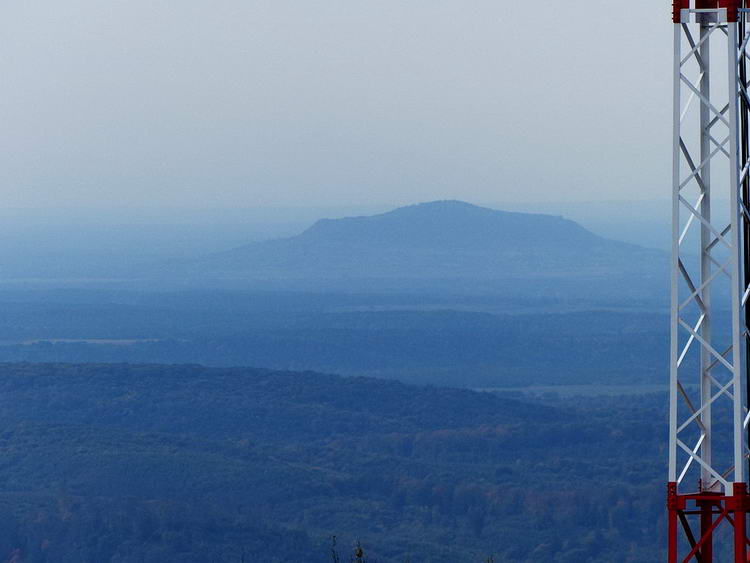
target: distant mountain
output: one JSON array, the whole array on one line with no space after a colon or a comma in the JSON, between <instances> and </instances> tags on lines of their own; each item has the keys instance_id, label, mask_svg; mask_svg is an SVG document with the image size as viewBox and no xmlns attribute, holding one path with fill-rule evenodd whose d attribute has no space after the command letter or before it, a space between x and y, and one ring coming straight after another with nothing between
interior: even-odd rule
<instances>
[{"instance_id":1,"label":"distant mountain","mask_svg":"<svg viewBox=\"0 0 750 563\"><path fill-rule=\"evenodd\" d=\"M298 242L307 241L319 244L334 243L406 249L443 249L455 252L469 252L473 250L494 251L503 248L531 249L549 243L559 246L566 244L585 245L598 245L602 240L573 222L556 216L506 212L477 206L459 201L438 201L398 208L392 211L374 216L354 217L334 220L326 219L321 220L299 236L287 240Z\"/></svg>"},{"instance_id":2,"label":"distant mountain","mask_svg":"<svg viewBox=\"0 0 750 563\"><path fill-rule=\"evenodd\" d=\"M399 208L379 215L321 220L299 235L289 238L254 243L207 257L192 264L190 275L230 280L265 281L279 284L307 286L404 288L438 284L449 284L461 287L483 285L487 287L498 280L579 278L584 279L621 277L626 273L651 274L667 263L665 253L599 237L574 222L558 216L507 212L485 208L458 201L437 201Z\"/></svg>"}]
</instances>

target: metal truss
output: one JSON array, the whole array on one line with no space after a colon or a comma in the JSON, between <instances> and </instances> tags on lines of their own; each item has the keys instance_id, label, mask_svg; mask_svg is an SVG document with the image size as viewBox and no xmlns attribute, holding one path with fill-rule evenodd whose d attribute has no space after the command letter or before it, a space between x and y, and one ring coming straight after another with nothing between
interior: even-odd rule
<instances>
[{"instance_id":1,"label":"metal truss","mask_svg":"<svg viewBox=\"0 0 750 563\"><path fill-rule=\"evenodd\" d=\"M725 522L733 528L735 561L747 563L747 536L746 532L748 436L747 360L750 343L747 330L750 271L750 191L748 141L748 119L750 103L746 74L750 36L745 30L747 11L738 2L695 0L692 8L687 0L677 0L674 15L673 248L672 270L669 465L669 562L712 561L714 531ZM681 545L677 536L679 523L683 528L685 558L679 555ZM700 534L693 534L691 519L698 520Z\"/></svg>"}]
</instances>

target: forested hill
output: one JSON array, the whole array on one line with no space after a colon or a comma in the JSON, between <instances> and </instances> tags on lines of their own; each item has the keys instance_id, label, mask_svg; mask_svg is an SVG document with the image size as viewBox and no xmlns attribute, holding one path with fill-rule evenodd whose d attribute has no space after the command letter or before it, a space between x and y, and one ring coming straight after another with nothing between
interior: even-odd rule
<instances>
[{"instance_id":1,"label":"forested hill","mask_svg":"<svg viewBox=\"0 0 750 563\"><path fill-rule=\"evenodd\" d=\"M211 369L198 366L0 364L0 560L31 562L165 562L245 561L317 563L331 561L327 538L336 534L343 550L360 538L372 563L480 563L493 554L496 561L658 561L662 511L662 398L642 398L638 403L603 400L545 405L464 390L414 387L391 381L250 369Z\"/></svg>"},{"instance_id":2,"label":"forested hill","mask_svg":"<svg viewBox=\"0 0 750 563\"><path fill-rule=\"evenodd\" d=\"M395 382L362 377L348 378L311 372L287 372L243 368L213 369L195 365L59 364L0 364L0 422L5 415L21 418L27 413L40 422L56 421L72 424L88 424L93 421L102 426L127 427L139 431L194 433L207 438L223 437L228 433L246 433L265 441L326 438L344 433L380 433L429 431L486 424L515 424L550 415L551 409L466 390L410 386Z\"/></svg>"},{"instance_id":3,"label":"forested hill","mask_svg":"<svg viewBox=\"0 0 750 563\"><path fill-rule=\"evenodd\" d=\"M386 213L377 215L320 220L307 230L291 240L322 244L327 243L343 243L355 245L392 246L407 248L481 249L485 251L514 249L537 249L543 246L556 247L569 245L591 249L603 246L622 249L634 247L600 238L576 223L559 216L509 212L482 207L459 201L436 201L398 208Z\"/></svg>"},{"instance_id":4,"label":"forested hill","mask_svg":"<svg viewBox=\"0 0 750 563\"><path fill-rule=\"evenodd\" d=\"M385 214L320 221L304 232L295 237L254 243L204 258L176 270L187 280L199 279L250 284L274 281L275 285L310 287L357 290L387 287L393 289L446 288L480 291L522 291L525 285L518 282L518 275L535 280L535 289L558 287L568 278L575 278L578 284L606 275L612 280L628 271L635 278L658 275L668 264L666 253L599 237L572 221L556 216L507 212L485 208L458 201L438 201L399 208ZM557 285L545 285L540 280L556 279ZM498 279L514 281L508 285L498 285Z\"/></svg>"}]
</instances>

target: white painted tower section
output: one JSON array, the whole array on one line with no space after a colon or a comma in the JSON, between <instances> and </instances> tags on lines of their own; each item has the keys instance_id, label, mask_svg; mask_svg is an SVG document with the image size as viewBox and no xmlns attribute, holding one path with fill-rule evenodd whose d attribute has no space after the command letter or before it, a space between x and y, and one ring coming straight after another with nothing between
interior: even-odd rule
<instances>
[{"instance_id":1,"label":"white painted tower section","mask_svg":"<svg viewBox=\"0 0 750 563\"><path fill-rule=\"evenodd\" d=\"M740 23L728 21L726 8L682 9L674 31L673 219L670 378L669 481L677 484L678 492L702 492L732 495L732 484L747 481L747 428L746 359L748 340L745 309L748 299L744 234L750 222L747 193L743 199L748 177L748 162L742 162L743 132L739 114L750 106L747 86L740 82L740 67L748 57L749 34L740 39Z\"/></svg>"}]
</instances>

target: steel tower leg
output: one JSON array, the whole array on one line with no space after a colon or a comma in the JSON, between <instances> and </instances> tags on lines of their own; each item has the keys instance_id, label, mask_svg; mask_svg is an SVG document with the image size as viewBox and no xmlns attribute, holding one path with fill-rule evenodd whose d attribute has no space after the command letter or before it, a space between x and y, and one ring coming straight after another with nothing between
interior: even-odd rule
<instances>
[{"instance_id":1,"label":"steel tower leg","mask_svg":"<svg viewBox=\"0 0 750 563\"><path fill-rule=\"evenodd\" d=\"M677 484L671 481L668 486L668 497L667 501L668 507L668 563L677 563L678 551L678 509Z\"/></svg>"},{"instance_id":2,"label":"steel tower leg","mask_svg":"<svg viewBox=\"0 0 750 563\"><path fill-rule=\"evenodd\" d=\"M715 551L734 551L734 563L748 563L747 511L748 409L748 352L750 345L747 330L750 313L746 305L750 294L750 138L748 120L750 105L745 67L750 39L745 23L748 17L744 0L675 0L673 9L674 37L673 220L669 424L668 544L668 563L696 561L712 563ZM732 546L718 546L716 531L721 526L732 526ZM732 424L713 425L716 419L730 420Z\"/></svg>"},{"instance_id":3,"label":"steel tower leg","mask_svg":"<svg viewBox=\"0 0 750 563\"><path fill-rule=\"evenodd\" d=\"M700 551L702 559L702 563L712 563L713 559L713 538L711 533L713 521L713 503L708 501L702 501L698 503L700 510L700 533L702 538L705 537L706 539Z\"/></svg>"}]
</instances>

